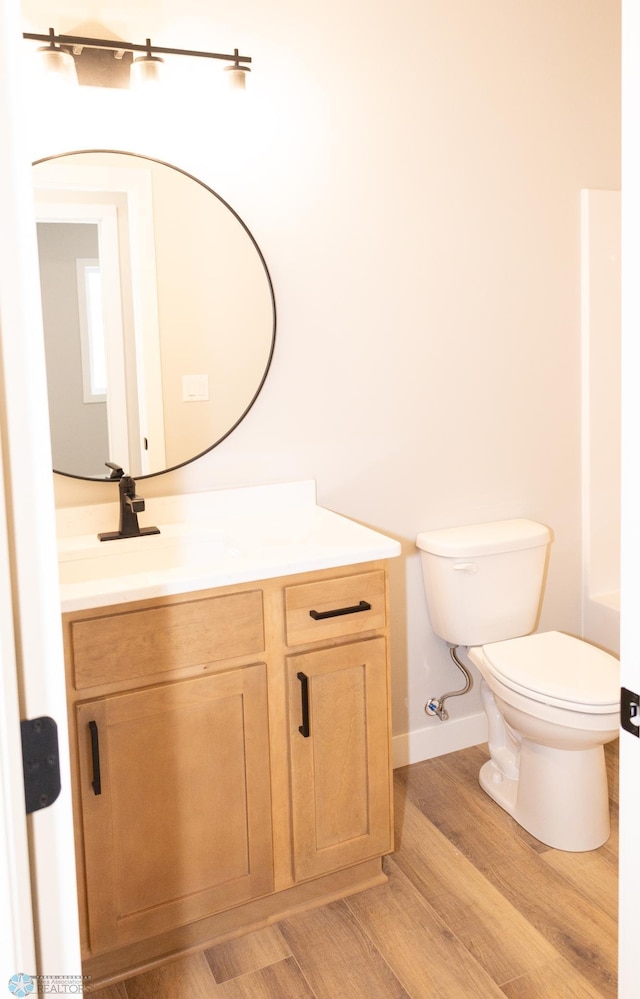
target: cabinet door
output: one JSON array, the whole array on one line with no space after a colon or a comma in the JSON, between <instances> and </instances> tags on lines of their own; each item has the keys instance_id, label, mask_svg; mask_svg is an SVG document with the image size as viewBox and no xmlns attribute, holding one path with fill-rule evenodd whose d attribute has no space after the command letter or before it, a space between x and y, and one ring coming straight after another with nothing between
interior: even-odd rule
<instances>
[{"instance_id":1,"label":"cabinet door","mask_svg":"<svg viewBox=\"0 0 640 999\"><path fill-rule=\"evenodd\" d=\"M319 875L389 852L392 847L390 742L389 738L386 645L384 638L379 637L333 648L317 650L288 657L292 799L295 878L299 880Z\"/></svg>"},{"instance_id":2,"label":"cabinet door","mask_svg":"<svg viewBox=\"0 0 640 999\"><path fill-rule=\"evenodd\" d=\"M260 664L228 672L139 690L79 704L77 710L83 824L91 953L148 937L272 891L273 874L266 680L266 666Z\"/></svg>"}]
</instances>

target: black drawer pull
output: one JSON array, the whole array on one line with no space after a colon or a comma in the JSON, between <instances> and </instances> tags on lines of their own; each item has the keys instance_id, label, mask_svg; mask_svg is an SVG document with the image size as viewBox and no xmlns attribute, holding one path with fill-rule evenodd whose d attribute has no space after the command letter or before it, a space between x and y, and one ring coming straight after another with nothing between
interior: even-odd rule
<instances>
[{"instance_id":1,"label":"black drawer pull","mask_svg":"<svg viewBox=\"0 0 640 999\"><path fill-rule=\"evenodd\" d=\"M315 620L319 620L367 611L371 609L371 604L362 599L357 605L340 608L333 610L322 612L314 610L309 611L310 616Z\"/></svg>"},{"instance_id":2,"label":"black drawer pull","mask_svg":"<svg viewBox=\"0 0 640 999\"><path fill-rule=\"evenodd\" d=\"M99 753L99 736L97 723L93 720L88 722L91 738L91 746L92 762L93 778L91 783L94 793L96 796L101 794L100 754Z\"/></svg>"},{"instance_id":3,"label":"black drawer pull","mask_svg":"<svg viewBox=\"0 0 640 999\"><path fill-rule=\"evenodd\" d=\"M298 729L303 737L309 738L310 734L309 703L309 694L308 677L302 672L298 672L297 677L301 683L301 696L302 718L302 723Z\"/></svg>"}]
</instances>

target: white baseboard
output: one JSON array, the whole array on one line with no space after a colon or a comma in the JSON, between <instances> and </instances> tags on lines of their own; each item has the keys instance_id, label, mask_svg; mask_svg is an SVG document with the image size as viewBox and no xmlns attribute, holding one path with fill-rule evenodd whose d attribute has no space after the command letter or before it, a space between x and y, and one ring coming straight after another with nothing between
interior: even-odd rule
<instances>
[{"instance_id":1,"label":"white baseboard","mask_svg":"<svg viewBox=\"0 0 640 999\"><path fill-rule=\"evenodd\" d=\"M428 727L392 737L393 769L409 764L432 758L482 743L487 742L487 720L484 711L459 719L444 721L435 718Z\"/></svg>"}]
</instances>

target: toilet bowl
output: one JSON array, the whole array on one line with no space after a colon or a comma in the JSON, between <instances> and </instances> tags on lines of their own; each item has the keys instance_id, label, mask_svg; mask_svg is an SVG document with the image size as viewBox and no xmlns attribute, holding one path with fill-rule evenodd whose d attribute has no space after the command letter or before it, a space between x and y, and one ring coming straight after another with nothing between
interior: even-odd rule
<instances>
[{"instance_id":1,"label":"toilet bowl","mask_svg":"<svg viewBox=\"0 0 640 999\"><path fill-rule=\"evenodd\" d=\"M488 721L490 759L481 769L479 779L483 790L538 840L557 849L574 852L596 849L608 840L610 829L607 778L603 746L617 737L619 729L619 670L617 660L602 650L561 632L546 632L470 648L467 653L482 675L481 697Z\"/></svg>"},{"instance_id":2,"label":"toilet bowl","mask_svg":"<svg viewBox=\"0 0 640 999\"><path fill-rule=\"evenodd\" d=\"M424 584L432 630L452 648L463 647L482 675L481 698L488 720L490 760L480 769L481 788L538 840L566 852L593 850L606 842L610 831L606 767L603 746L618 735L620 692L619 663L613 656L581 640L557 631L534 633L538 618L551 536L549 528L529 519L513 519L420 532L415 541L421 555Z\"/></svg>"}]
</instances>

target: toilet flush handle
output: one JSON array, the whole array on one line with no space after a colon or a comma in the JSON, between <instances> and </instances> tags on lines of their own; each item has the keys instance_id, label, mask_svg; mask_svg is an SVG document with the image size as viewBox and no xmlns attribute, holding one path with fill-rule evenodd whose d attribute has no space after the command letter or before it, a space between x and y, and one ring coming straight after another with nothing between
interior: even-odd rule
<instances>
[{"instance_id":1,"label":"toilet flush handle","mask_svg":"<svg viewBox=\"0 0 640 999\"><path fill-rule=\"evenodd\" d=\"M478 572L478 564L471 562L462 562L456 563L453 567L454 571L464 572L468 574L474 574Z\"/></svg>"}]
</instances>

